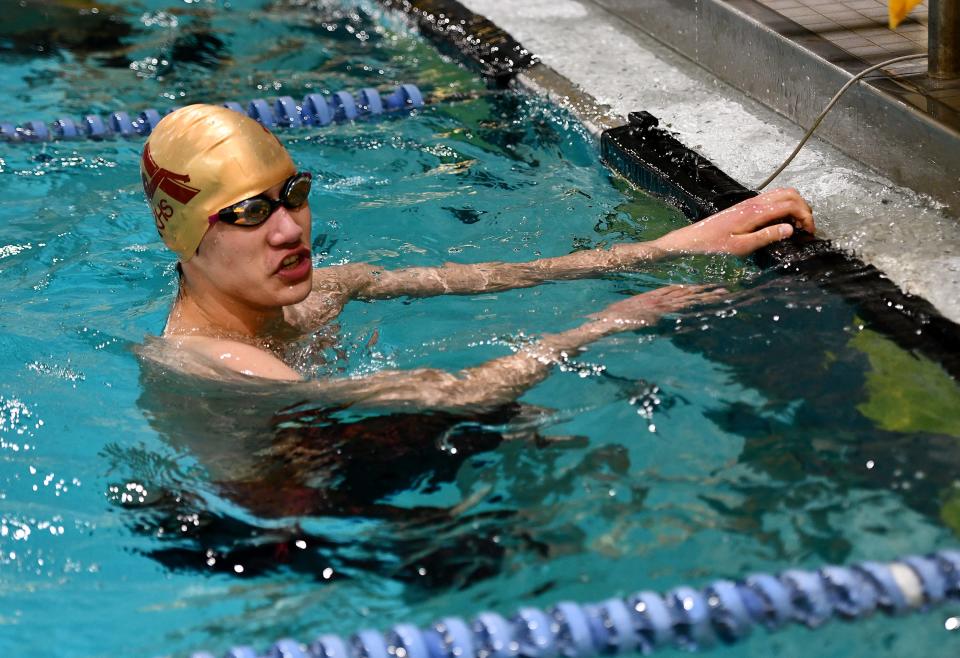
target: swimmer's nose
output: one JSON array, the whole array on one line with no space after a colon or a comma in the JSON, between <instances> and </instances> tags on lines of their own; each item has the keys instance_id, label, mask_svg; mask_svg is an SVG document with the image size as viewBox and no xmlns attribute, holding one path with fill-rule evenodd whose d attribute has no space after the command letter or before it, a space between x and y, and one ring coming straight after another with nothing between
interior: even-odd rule
<instances>
[{"instance_id":1,"label":"swimmer's nose","mask_svg":"<svg viewBox=\"0 0 960 658\"><path fill-rule=\"evenodd\" d=\"M271 246L282 246L300 242L303 234L303 229L287 208L280 206L268 220L269 224L268 240Z\"/></svg>"}]
</instances>

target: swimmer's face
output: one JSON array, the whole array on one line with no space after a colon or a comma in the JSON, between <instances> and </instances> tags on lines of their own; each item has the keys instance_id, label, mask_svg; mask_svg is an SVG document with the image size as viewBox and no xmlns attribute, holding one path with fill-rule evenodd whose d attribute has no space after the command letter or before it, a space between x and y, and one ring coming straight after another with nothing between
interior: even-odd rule
<instances>
[{"instance_id":1,"label":"swimmer's face","mask_svg":"<svg viewBox=\"0 0 960 658\"><path fill-rule=\"evenodd\" d=\"M191 274L204 277L210 285L231 300L262 310L266 310L298 303L307 297L312 288L312 267L309 248L311 231L311 214L308 202L297 208L287 208L280 204L265 222L255 226L234 225L219 221L214 222L201 241L198 251L183 267ZM283 182L265 191L264 195L274 200L279 199Z\"/></svg>"}]
</instances>

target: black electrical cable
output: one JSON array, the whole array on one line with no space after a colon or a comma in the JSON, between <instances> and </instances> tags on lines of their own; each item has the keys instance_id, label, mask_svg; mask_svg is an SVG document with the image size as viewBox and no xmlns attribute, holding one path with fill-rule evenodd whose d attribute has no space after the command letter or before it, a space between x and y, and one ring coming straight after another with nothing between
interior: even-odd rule
<instances>
[{"instance_id":1,"label":"black electrical cable","mask_svg":"<svg viewBox=\"0 0 960 658\"><path fill-rule=\"evenodd\" d=\"M854 84L868 74L883 67L903 61L926 58L927 54L916 54L893 58L869 67L856 75L844 85L840 89L832 98L807 131L793 151L777 169L766 179L756 187L757 192L762 190L780 174L793 160L843 94Z\"/></svg>"}]
</instances>

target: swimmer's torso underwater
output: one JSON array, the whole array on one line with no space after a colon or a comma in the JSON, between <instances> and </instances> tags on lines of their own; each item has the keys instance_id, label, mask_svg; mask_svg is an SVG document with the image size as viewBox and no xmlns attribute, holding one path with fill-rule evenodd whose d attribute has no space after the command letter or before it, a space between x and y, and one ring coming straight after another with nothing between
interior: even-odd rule
<instances>
[{"instance_id":1,"label":"swimmer's torso underwater","mask_svg":"<svg viewBox=\"0 0 960 658\"><path fill-rule=\"evenodd\" d=\"M175 479L151 478L148 500L136 503L135 526L140 532L155 533L165 546L150 553L167 567L252 576L288 567L320 579L325 569L333 569L339 578L364 569L423 586L458 572L461 579L469 575L461 562L478 551L489 564L502 549L479 533L470 534L455 551L449 544L436 556L430 556L432 532L478 516L453 498L447 506L400 506L390 500L394 494L415 490L428 494L453 481L462 463L474 455L496 448L506 437L538 444L535 413L515 405L483 416L459 417L443 412L361 414L284 397L283 388L258 386L249 382L219 383L171 371L144 359L139 407L175 451L192 453L203 475L189 481L206 483L208 491L196 491ZM322 531L324 518L353 520L357 531L348 538ZM432 575L426 580L418 570L425 569Z\"/></svg>"}]
</instances>

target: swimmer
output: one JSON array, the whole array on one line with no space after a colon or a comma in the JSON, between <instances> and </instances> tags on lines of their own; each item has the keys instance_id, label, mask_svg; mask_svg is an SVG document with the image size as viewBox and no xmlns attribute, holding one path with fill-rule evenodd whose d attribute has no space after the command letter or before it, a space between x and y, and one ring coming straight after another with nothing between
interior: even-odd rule
<instances>
[{"instance_id":1,"label":"swimmer","mask_svg":"<svg viewBox=\"0 0 960 658\"><path fill-rule=\"evenodd\" d=\"M487 262L389 270L361 262L313 269L311 259L310 173L298 171L287 151L272 133L250 118L222 107L193 104L164 117L145 144L141 164L143 186L162 240L179 256L180 288L163 333L163 361L183 371L214 378L230 376L256 380L303 381L302 375L285 362L277 346L333 322L349 301L482 294L625 271L639 271L655 261L683 254L730 254L742 256L792 235L796 227L812 234L816 230L811 209L794 189L773 190L652 241L627 243L522 263ZM453 373L428 368L380 372L366 377L304 382L314 396L332 405L473 410L492 409L511 402L546 377L552 365L605 336L654 324L662 316L689 306L720 300L724 291L708 286L669 286L615 302L572 330L542 336L539 341L513 354Z\"/></svg>"}]
</instances>

